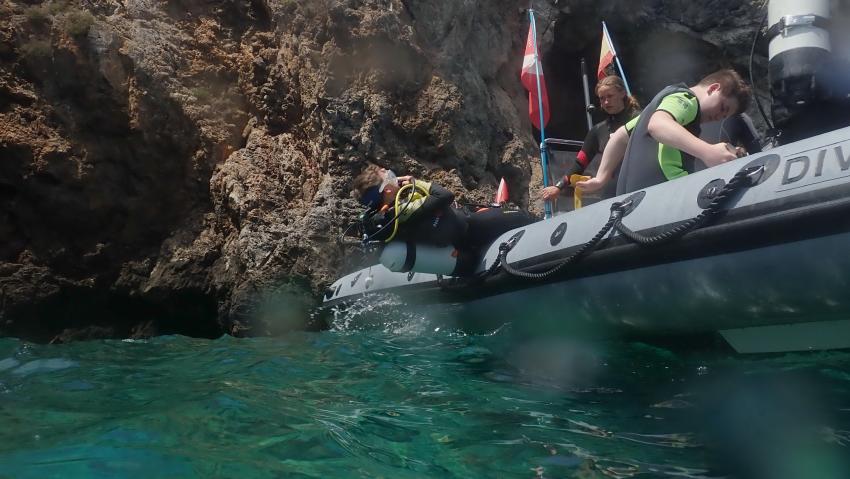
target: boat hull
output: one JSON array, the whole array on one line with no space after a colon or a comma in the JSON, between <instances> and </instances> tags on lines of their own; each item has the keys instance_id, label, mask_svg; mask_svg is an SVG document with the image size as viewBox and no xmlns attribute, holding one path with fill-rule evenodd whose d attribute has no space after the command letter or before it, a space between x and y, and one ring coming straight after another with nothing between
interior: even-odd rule
<instances>
[{"instance_id":1,"label":"boat hull","mask_svg":"<svg viewBox=\"0 0 850 479\"><path fill-rule=\"evenodd\" d=\"M331 308L381 292L398 295L433 317L469 332L491 331L507 323L521 334L605 336L627 334L670 335L718 332L741 352L757 352L850 347L850 335L843 334L850 319L850 254L850 127L706 170L632 194L601 202L503 234L482 255L475 278L451 278L419 273L392 273L377 264L341 278L329 288L324 303ZM501 270L496 274L484 275L499 258L499 245L516 239L506 259L515 270L543 274L572 255L593 237L608 220L612 203L630 200L635 203L623 220L631 229L651 236L677 227L704 211L706 191L729 180L735 173L755 164L764 166L752 185L735 193L719 217L677 239L657 245L638 245L618 233L610 233L596 251L554 274L538 279L521 278ZM759 328L766 328L761 335L775 339L758 345ZM806 331L781 326L809 324Z\"/></svg>"}]
</instances>

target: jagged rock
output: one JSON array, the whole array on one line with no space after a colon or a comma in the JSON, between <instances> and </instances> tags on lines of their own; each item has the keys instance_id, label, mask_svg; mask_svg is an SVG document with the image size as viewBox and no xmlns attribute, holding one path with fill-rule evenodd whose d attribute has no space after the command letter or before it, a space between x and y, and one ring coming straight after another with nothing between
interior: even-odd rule
<instances>
[{"instance_id":1,"label":"jagged rock","mask_svg":"<svg viewBox=\"0 0 850 479\"><path fill-rule=\"evenodd\" d=\"M335 241L360 210L348 194L351 178L369 161L446 184L471 203L491 198L501 175L508 178L515 202L537 208L531 196L540 171L526 113L526 96L518 80L528 21L523 6L513 1L289 0L76 1L42 19L32 12L36 4L0 0L0 40L0 333L41 340L176 333L210 336L221 334L273 334L293 328L316 327L309 312L324 285L357 258ZM727 59L742 72L759 12L749 0L723 0L699 3L678 0L617 1L535 1L541 45L554 112L549 135L583 138L583 103L578 70L580 56L596 63L600 19L608 19L637 93L645 100L665 82L693 80ZM70 10L86 10L95 17L84 36L67 33Z\"/></svg>"}]
</instances>

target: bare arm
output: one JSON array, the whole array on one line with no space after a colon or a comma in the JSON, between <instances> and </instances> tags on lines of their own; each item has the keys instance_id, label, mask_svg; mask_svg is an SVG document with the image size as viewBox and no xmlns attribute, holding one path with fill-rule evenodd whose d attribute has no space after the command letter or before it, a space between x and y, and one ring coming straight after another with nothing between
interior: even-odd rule
<instances>
[{"instance_id":1,"label":"bare arm","mask_svg":"<svg viewBox=\"0 0 850 479\"><path fill-rule=\"evenodd\" d=\"M691 134L686 128L681 125L668 113L664 111L656 111L651 116L646 130L656 141L689 154L701 160L709 167L718 165L737 158L734 152L730 152L724 143L710 144Z\"/></svg>"},{"instance_id":2,"label":"bare arm","mask_svg":"<svg viewBox=\"0 0 850 479\"><path fill-rule=\"evenodd\" d=\"M618 129L611 135L602 155L600 166L595 177L589 180L577 183L577 187L585 191L591 192L598 191L610 181L618 166L622 163L629 140L629 136L626 130L625 126Z\"/></svg>"},{"instance_id":3,"label":"bare arm","mask_svg":"<svg viewBox=\"0 0 850 479\"><path fill-rule=\"evenodd\" d=\"M629 140L629 136L624 125L615 131L610 137L605 149L604 149L597 176L605 178L606 181L610 180L616 170L622 162Z\"/></svg>"}]
</instances>

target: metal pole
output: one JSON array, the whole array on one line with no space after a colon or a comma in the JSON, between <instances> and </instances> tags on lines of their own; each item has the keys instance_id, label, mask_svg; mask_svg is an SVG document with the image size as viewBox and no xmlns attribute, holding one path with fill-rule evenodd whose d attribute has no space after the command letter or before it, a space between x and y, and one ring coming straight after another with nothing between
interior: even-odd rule
<instances>
[{"instance_id":1,"label":"metal pole","mask_svg":"<svg viewBox=\"0 0 850 479\"><path fill-rule=\"evenodd\" d=\"M592 106L590 99L588 79L586 63L585 58L581 58L581 71L583 84L584 94L584 98L586 107L585 109L588 131L591 130L593 125L591 112Z\"/></svg>"},{"instance_id":2,"label":"metal pole","mask_svg":"<svg viewBox=\"0 0 850 479\"><path fill-rule=\"evenodd\" d=\"M620 72L621 77L623 80L627 95L631 96L630 88L618 56L615 56L615 60L618 68Z\"/></svg>"},{"instance_id":3,"label":"metal pole","mask_svg":"<svg viewBox=\"0 0 850 479\"><path fill-rule=\"evenodd\" d=\"M540 82L540 61L537 46L536 24L534 17L534 11L530 7L529 11L530 25L532 32L534 47L534 54L536 74L535 76L537 91L538 109L540 117L540 139L541 163L544 188L548 186L548 158L547 149L545 143L545 133L544 116L542 100L542 92ZM549 201L544 201L544 213L546 219L552 216L551 205Z\"/></svg>"},{"instance_id":4,"label":"metal pole","mask_svg":"<svg viewBox=\"0 0 850 479\"><path fill-rule=\"evenodd\" d=\"M612 41L605 22L603 20L602 24L603 26L604 36L609 43L609 47L613 55L622 80L623 80L627 95L631 96L630 88L625 74L619 59L619 55L617 54Z\"/></svg>"}]
</instances>

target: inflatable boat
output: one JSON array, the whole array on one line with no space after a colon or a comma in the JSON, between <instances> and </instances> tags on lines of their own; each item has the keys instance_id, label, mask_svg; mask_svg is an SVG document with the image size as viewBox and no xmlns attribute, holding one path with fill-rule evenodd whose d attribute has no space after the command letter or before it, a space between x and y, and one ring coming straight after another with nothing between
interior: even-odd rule
<instances>
[{"instance_id":1,"label":"inflatable boat","mask_svg":"<svg viewBox=\"0 0 850 479\"><path fill-rule=\"evenodd\" d=\"M379 263L342 277L328 288L324 300L327 307L337 307L375 293L395 293L412 305L440 305L461 329L474 332L492 330L504 324L535 334L604 335L636 333L669 335L718 332L739 352L763 352L850 347L850 128L844 128L693 174L631 194L609 199L505 233L484 252L473 276L460 278L412 271L394 273ZM700 216L736 175L744 180L714 217L682 234L677 231ZM625 232L613 227L603 232L617 210ZM591 252L575 256L601 233L603 237ZM626 234L637 233L638 239L655 241L636 242Z\"/></svg>"},{"instance_id":2,"label":"inflatable boat","mask_svg":"<svg viewBox=\"0 0 850 479\"><path fill-rule=\"evenodd\" d=\"M643 190L605 200L507 232L479 255L472 275L450 276L451 266L423 245L393 242L383 250L383 261L339 278L326 291L323 304L336 312L357 303L392 296L467 332L491 331L505 324L522 334L600 337L618 335L666 336L718 333L737 351L745 353L850 348L850 129L823 125L817 134ZM810 49L820 55L819 45L802 47L799 38L788 45L781 30L771 42L771 76L787 76L772 91L783 89L793 105L804 105L805 92L787 86L807 72L782 67ZM801 8L798 2L771 2L771 23L808 34L824 25L816 20L829 12L792 12L783 16L784 9ZM813 127L806 121L795 127L793 114L785 125L794 133ZM844 109L833 119L844 125L850 124ZM828 8L823 1L809 8ZM819 107L813 101L807 111Z\"/></svg>"}]
</instances>

